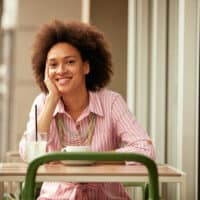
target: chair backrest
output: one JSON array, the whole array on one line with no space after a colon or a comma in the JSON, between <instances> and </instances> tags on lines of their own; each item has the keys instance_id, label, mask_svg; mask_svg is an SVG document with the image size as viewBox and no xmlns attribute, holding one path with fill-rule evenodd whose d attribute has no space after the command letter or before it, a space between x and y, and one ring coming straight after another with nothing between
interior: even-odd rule
<instances>
[{"instance_id":1,"label":"chair backrest","mask_svg":"<svg viewBox=\"0 0 200 200\"><path fill-rule=\"evenodd\" d=\"M22 194L23 200L32 200L34 196L35 181L36 177L37 170L39 166L52 161L67 160L84 160L105 161L134 161L138 162L142 164L147 167L149 178L149 200L159 200L159 194L158 173L156 163L151 159L148 157L141 154L132 153L100 152L57 152L55 153L49 153L45 155L39 157L33 160L29 165L27 169L27 173L26 175L25 182Z\"/></svg>"}]
</instances>

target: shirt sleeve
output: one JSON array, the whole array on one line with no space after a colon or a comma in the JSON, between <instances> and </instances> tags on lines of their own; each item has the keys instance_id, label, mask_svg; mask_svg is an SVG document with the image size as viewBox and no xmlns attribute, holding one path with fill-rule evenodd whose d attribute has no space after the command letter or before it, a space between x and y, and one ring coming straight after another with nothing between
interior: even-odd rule
<instances>
[{"instance_id":1,"label":"shirt sleeve","mask_svg":"<svg viewBox=\"0 0 200 200\"><path fill-rule=\"evenodd\" d=\"M115 99L112 106L112 115L114 131L117 135L121 143L121 147L115 151L119 152L133 152L142 154L147 156L153 159L155 159L155 154L153 145L151 140L147 133L144 130L137 121L136 119L130 111L126 103L123 98L119 95L115 98Z\"/></svg>"},{"instance_id":2,"label":"shirt sleeve","mask_svg":"<svg viewBox=\"0 0 200 200\"><path fill-rule=\"evenodd\" d=\"M41 94L37 96L33 102L29 115L28 121L27 123L25 132L23 134L19 143L19 153L22 159L26 161L27 160L27 156L26 152L27 144L28 141L35 141L36 137L35 124L35 105L37 105L37 114L39 115L40 112L45 100L45 95L43 94ZM45 136L40 136L42 135L38 134L38 140L46 140Z\"/></svg>"}]
</instances>

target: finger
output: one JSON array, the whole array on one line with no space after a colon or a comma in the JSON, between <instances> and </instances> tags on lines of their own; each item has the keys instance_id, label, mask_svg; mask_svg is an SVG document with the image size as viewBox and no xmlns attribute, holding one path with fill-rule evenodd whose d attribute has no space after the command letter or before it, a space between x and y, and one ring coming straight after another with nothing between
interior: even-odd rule
<instances>
[{"instance_id":1,"label":"finger","mask_svg":"<svg viewBox=\"0 0 200 200\"><path fill-rule=\"evenodd\" d=\"M47 80L49 76L49 72L48 67L47 65L45 68L45 75L44 80Z\"/></svg>"}]
</instances>

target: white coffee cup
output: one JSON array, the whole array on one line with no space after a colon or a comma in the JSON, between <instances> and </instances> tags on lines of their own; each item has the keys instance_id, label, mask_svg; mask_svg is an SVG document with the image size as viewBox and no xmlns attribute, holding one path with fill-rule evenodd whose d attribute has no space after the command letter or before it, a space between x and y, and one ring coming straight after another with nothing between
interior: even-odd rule
<instances>
[{"instance_id":1,"label":"white coffee cup","mask_svg":"<svg viewBox=\"0 0 200 200\"><path fill-rule=\"evenodd\" d=\"M46 149L47 141L28 141L27 144L27 148L26 146L27 152L27 161L30 162L34 159L40 156L45 154L46 153Z\"/></svg>"},{"instance_id":2,"label":"white coffee cup","mask_svg":"<svg viewBox=\"0 0 200 200\"><path fill-rule=\"evenodd\" d=\"M91 151L91 147L86 145L84 146L67 146L62 149L62 151L67 152L90 152Z\"/></svg>"},{"instance_id":3,"label":"white coffee cup","mask_svg":"<svg viewBox=\"0 0 200 200\"><path fill-rule=\"evenodd\" d=\"M91 150L91 146L86 146L86 145L84 146L67 146L65 147L60 151L65 152L90 152ZM69 165L90 165L94 163L95 163L95 161L85 160L63 160L62 163Z\"/></svg>"}]
</instances>

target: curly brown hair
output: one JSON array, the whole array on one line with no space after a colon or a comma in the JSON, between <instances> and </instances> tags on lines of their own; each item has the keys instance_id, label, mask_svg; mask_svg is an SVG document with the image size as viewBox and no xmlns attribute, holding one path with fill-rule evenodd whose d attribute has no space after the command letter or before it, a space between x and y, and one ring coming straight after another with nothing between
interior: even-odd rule
<instances>
[{"instance_id":1,"label":"curly brown hair","mask_svg":"<svg viewBox=\"0 0 200 200\"><path fill-rule=\"evenodd\" d=\"M32 57L32 67L35 78L37 83L40 87L43 92L47 93L48 91L46 87L44 82L45 66L47 55L52 46L60 42L65 42L70 44L76 48L79 52L83 61L88 61L90 65L90 73L86 77L86 85L87 89L92 91L96 91L102 88L108 84L110 80L113 73L112 68L112 62L110 50L108 44L105 39L104 34L95 27L95 26L80 22L63 22L59 20L53 20L52 22L43 25L35 36L35 40L33 44Z\"/></svg>"}]
</instances>

